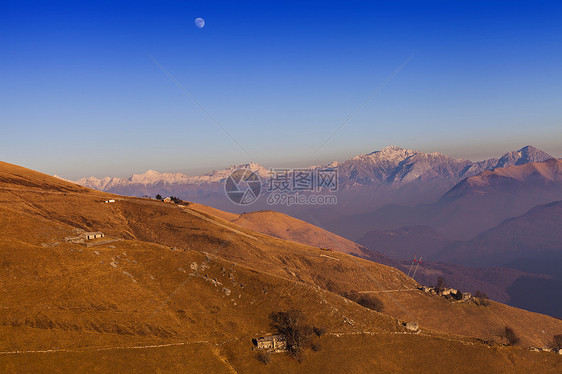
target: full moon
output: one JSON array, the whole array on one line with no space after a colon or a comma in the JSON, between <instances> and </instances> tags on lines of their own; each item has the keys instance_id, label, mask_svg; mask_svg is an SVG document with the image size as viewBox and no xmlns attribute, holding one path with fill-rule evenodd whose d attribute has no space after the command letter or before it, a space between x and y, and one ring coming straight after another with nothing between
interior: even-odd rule
<instances>
[{"instance_id":1,"label":"full moon","mask_svg":"<svg viewBox=\"0 0 562 374\"><path fill-rule=\"evenodd\" d=\"M205 22L204 19L200 18L196 18L194 21L196 27L199 28L203 28L205 26Z\"/></svg>"}]
</instances>

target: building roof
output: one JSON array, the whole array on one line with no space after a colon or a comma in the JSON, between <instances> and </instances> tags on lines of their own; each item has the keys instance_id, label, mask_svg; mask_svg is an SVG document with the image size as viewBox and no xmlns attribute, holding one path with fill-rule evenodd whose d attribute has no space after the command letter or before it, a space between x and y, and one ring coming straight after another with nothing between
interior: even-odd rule
<instances>
[{"instance_id":1,"label":"building roof","mask_svg":"<svg viewBox=\"0 0 562 374\"><path fill-rule=\"evenodd\" d=\"M103 236L103 233L101 232L83 232L82 235L87 235L85 236L93 235L97 235L102 234Z\"/></svg>"},{"instance_id":2,"label":"building roof","mask_svg":"<svg viewBox=\"0 0 562 374\"><path fill-rule=\"evenodd\" d=\"M271 335L259 338L258 341L267 341L280 340L284 340L286 339L284 335L283 335L277 334L279 335Z\"/></svg>"}]
</instances>

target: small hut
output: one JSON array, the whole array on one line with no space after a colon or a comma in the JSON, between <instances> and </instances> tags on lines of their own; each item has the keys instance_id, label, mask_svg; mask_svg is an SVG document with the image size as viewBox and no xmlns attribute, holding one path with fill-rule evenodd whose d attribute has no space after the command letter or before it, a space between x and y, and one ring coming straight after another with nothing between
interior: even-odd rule
<instances>
[{"instance_id":1,"label":"small hut","mask_svg":"<svg viewBox=\"0 0 562 374\"><path fill-rule=\"evenodd\" d=\"M103 236L105 235L101 232L83 232L85 233L81 233L80 237L85 238L83 239L89 240L101 238L105 237Z\"/></svg>"},{"instance_id":2,"label":"small hut","mask_svg":"<svg viewBox=\"0 0 562 374\"><path fill-rule=\"evenodd\" d=\"M281 352L287 350L287 344L285 336L281 335L268 335L270 336L261 337L257 339L254 339L254 343L257 349L270 351L277 352Z\"/></svg>"}]
</instances>

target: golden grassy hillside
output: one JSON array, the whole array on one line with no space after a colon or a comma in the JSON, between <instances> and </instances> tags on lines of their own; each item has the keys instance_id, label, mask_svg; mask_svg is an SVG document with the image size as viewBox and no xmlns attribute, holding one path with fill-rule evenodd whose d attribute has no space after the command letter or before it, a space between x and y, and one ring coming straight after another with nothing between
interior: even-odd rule
<instances>
[{"instance_id":1,"label":"golden grassy hillside","mask_svg":"<svg viewBox=\"0 0 562 374\"><path fill-rule=\"evenodd\" d=\"M242 227L271 236L311 246L322 248L330 248L341 252L348 253L360 256L365 256L364 247L352 241L342 237L309 223L275 211L267 210L245 213L239 215L222 211L214 208L199 204L192 203L188 206L192 209L207 213L234 223Z\"/></svg>"},{"instance_id":2,"label":"golden grassy hillside","mask_svg":"<svg viewBox=\"0 0 562 374\"><path fill-rule=\"evenodd\" d=\"M516 330L524 345L546 345L554 333L562 333L562 321L497 304L485 309L472 305L455 305L412 289L416 283L398 270L342 253L327 253L317 248L276 238L244 228L207 211L144 199L119 197L87 189L13 165L0 164L0 372L240 372L390 372L533 372L561 372L562 356L551 353L535 353L519 347L486 344L481 341L508 323ZM301 309L310 325L324 328L328 333L315 339L322 349L316 352L308 348L301 363L284 354L274 354L268 366L258 361L250 340L272 331L268 314L289 309ZM346 299L336 293L353 290L377 292L386 305L385 313L374 312ZM94 246L65 243L64 237L75 235L75 229L104 232L106 237ZM396 317L420 323L422 331L417 334L407 332ZM118 200L114 203L102 203L109 198Z\"/></svg>"}]
</instances>

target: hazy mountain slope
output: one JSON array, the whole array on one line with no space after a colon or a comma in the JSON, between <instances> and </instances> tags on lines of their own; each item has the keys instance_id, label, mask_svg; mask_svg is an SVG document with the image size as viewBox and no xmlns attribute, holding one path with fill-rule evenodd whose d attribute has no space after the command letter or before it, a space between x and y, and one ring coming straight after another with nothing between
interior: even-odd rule
<instances>
[{"instance_id":1,"label":"hazy mountain slope","mask_svg":"<svg viewBox=\"0 0 562 374\"><path fill-rule=\"evenodd\" d=\"M396 257L402 259L410 259L415 256L420 257L428 257L438 252L451 242L449 239L430 226L419 225L421 226L402 227L395 230L371 230L357 241L372 251L378 252L390 257Z\"/></svg>"},{"instance_id":2,"label":"hazy mountain slope","mask_svg":"<svg viewBox=\"0 0 562 374\"><path fill-rule=\"evenodd\" d=\"M463 237L472 236L498 224L507 218L520 215L536 205L562 199L562 160L551 159L544 162L513 166L484 172L480 175L463 180L440 199L435 205L438 210L434 216L434 223L452 236Z\"/></svg>"},{"instance_id":3,"label":"hazy mountain slope","mask_svg":"<svg viewBox=\"0 0 562 374\"><path fill-rule=\"evenodd\" d=\"M358 234L363 230L400 228L404 226L429 225L453 239L469 239L473 236L500 223L507 218L522 214L536 205L562 199L562 160L550 159L544 162L531 163L488 171L461 181L434 203L410 207L390 205L371 213L352 216L341 219L342 225L352 229L346 230L351 234Z\"/></svg>"},{"instance_id":4,"label":"hazy mountain slope","mask_svg":"<svg viewBox=\"0 0 562 374\"><path fill-rule=\"evenodd\" d=\"M497 266L512 267L528 273L546 274L550 277L538 277L530 275L520 277L512 284L506 290L510 298L509 304L522 308L536 310L555 316L562 317L562 202L559 201L536 207L521 216L509 219L468 241L452 243L435 256L441 260L476 266Z\"/></svg>"},{"instance_id":5,"label":"hazy mountain slope","mask_svg":"<svg viewBox=\"0 0 562 374\"><path fill-rule=\"evenodd\" d=\"M394 267L406 273L411 272L410 275L418 282L425 285L435 285L439 276L451 287L473 293L480 291L485 293L493 300L532 311L558 317L562 317L562 309L557 301L562 296L552 297L553 290L560 290L559 281L556 277L540 270L547 268L542 266L536 271L529 269L525 271L514 268L512 264L508 264L504 267L472 267L442 262L423 261L419 266L412 266L412 259L391 258L376 252L371 252L369 258L373 261ZM531 293L527 292L531 284L542 284L537 288Z\"/></svg>"},{"instance_id":6,"label":"hazy mountain slope","mask_svg":"<svg viewBox=\"0 0 562 374\"><path fill-rule=\"evenodd\" d=\"M494 299L519 307L556 316L562 316L562 304L557 301L562 299L562 202L555 202L536 207L521 216L507 219L499 225L478 235L471 240L448 243L434 229L422 226L392 230L372 231L359 241L368 248L390 257L372 255L373 260L393 266L407 272L413 255L424 256L424 265L419 267L416 279L425 284L434 283L437 276L445 277L451 286L471 291L478 289L485 292ZM446 262L460 264L455 265Z\"/></svg>"},{"instance_id":7,"label":"hazy mountain slope","mask_svg":"<svg viewBox=\"0 0 562 374\"><path fill-rule=\"evenodd\" d=\"M157 360L180 361L176 367L162 367L167 371L185 371L187 361L192 371L204 370L204 361L218 368L230 368L240 372L254 372L261 369L251 350L250 339L269 331L269 312L295 308L302 309L311 324L325 327L328 333L321 341L327 354L316 355L309 349L302 368L285 355L277 356L268 371L300 372L318 360L333 360L333 366L352 356L359 360L351 365L359 371L370 372L381 367L434 372L449 366L445 357L456 355L474 362L474 367L523 372L532 364L556 373L562 359L553 354L545 359L517 348L492 348L467 336L491 339L504 324L514 325L524 344L546 345L553 334L562 330L562 321L495 303L489 308L447 303L414 290L415 282L396 269L340 253L327 254L319 249L260 234L198 210L143 199L121 198L109 205L102 202L113 195L96 192L60 192L60 188L76 188L64 181L50 182L49 177L20 168L6 172L3 167L3 177L22 173L34 186L4 185L0 192L1 212L0 219L0 291L3 297L0 312L0 367L5 371L27 368L42 371L49 367L92 367L100 357L115 362L116 368L130 368L150 372ZM387 308L384 314L376 313L344 299L335 293L352 290L364 291L393 291L381 293ZM91 247L63 242L64 236L73 235L73 228L97 230L122 240ZM422 333L413 337L405 333L393 316L405 316L422 324ZM431 359L411 357L421 346ZM36 349L53 349L52 353L16 353ZM137 354L144 366L126 362L123 357L134 359ZM121 348L134 346L136 351L123 349L124 356L115 355ZM180 350L168 344L186 344L188 348ZM375 347L387 345L389 355ZM446 317L447 323L434 318L440 314ZM192 360L199 354L206 358L200 362ZM514 355L506 367L505 355ZM49 187L37 188L40 179ZM147 346L165 345L161 351ZM52 355L50 361L39 355ZM23 361L21 354L31 358Z\"/></svg>"},{"instance_id":8,"label":"hazy mountain slope","mask_svg":"<svg viewBox=\"0 0 562 374\"><path fill-rule=\"evenodd\" d=\"M473 265L505 265L519 258L531 258L542 259L555 258L562 259L562 201L558 201L538 206L520 216L506 220L499 225L481 234L468 242L455 243L438 254L438 259L454 262L460 262Z\"/></svg>"}]
</instances>

